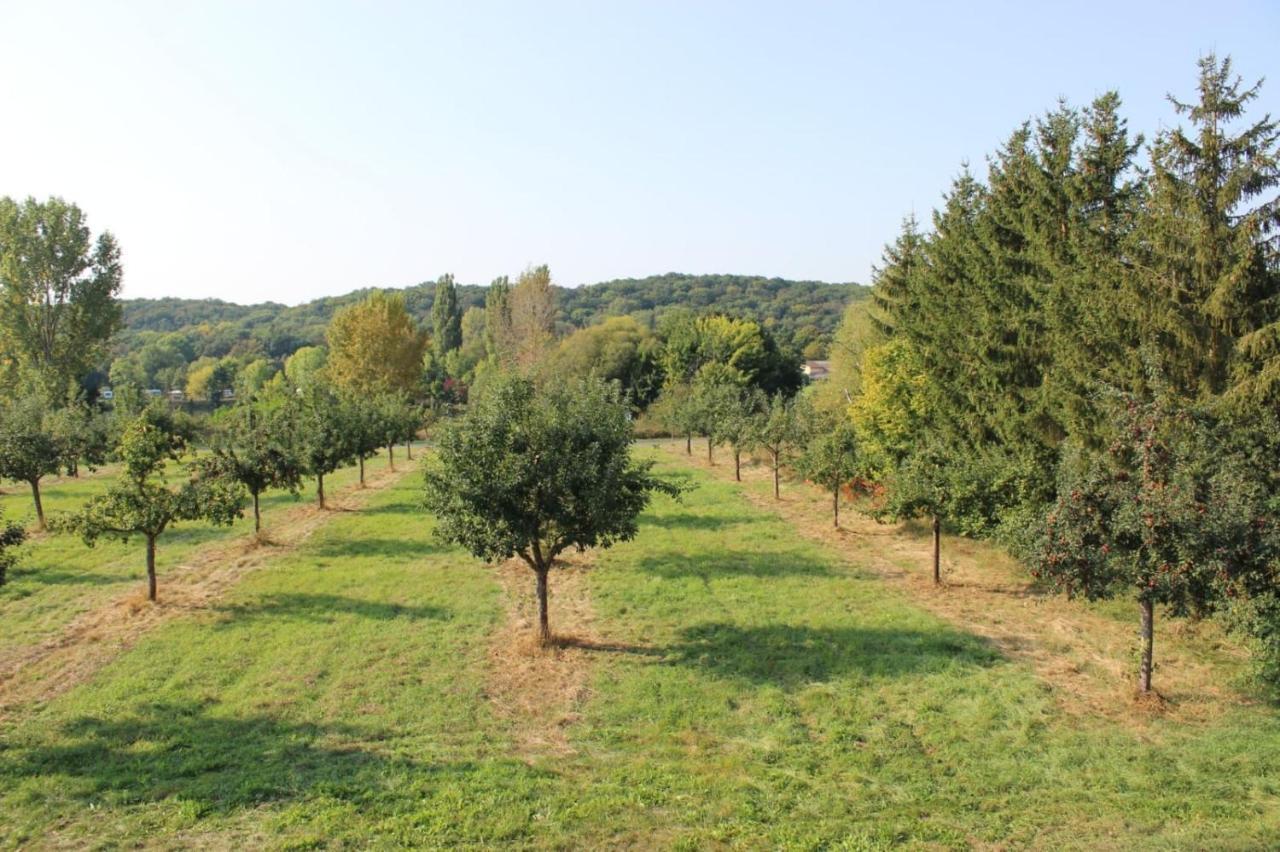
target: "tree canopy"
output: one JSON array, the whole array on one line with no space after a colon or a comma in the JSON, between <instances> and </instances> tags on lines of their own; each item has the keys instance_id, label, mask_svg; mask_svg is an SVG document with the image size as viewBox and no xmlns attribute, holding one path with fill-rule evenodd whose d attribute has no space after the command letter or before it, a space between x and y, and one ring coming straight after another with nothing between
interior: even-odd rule
<instances>
[{"instance_id":1,"label":"tree canopy","mask_svg":"<svg viewBox=\"0 0 1280 852\"><path fill-rule=\"evenodd\" d=\"M547 609L547 574L565 551L607 546L632 538L638 533L637 517L655 492L675 494L677 489L651 473L652 462L635 461L631 454L632 433L627 407L615 386L591 379L539 388L528 379L503 375L461 418L439 430L437 455L426 474L425 505L438 519L437 536L491 563L519 556L536 575L539 606L539 639L545 644L551 641Z\"/></svg>"}]
</instances>

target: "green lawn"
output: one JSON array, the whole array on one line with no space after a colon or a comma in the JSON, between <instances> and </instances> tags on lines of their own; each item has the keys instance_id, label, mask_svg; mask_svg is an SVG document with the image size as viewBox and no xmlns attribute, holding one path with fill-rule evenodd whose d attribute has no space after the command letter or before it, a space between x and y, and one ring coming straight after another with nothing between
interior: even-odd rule
<instances>
[{"instance_id":1,"label":"green lawn","mask_svg":"<svg viewBox=\"0 0 1280 852\"><path fill-rule=\"evenodd\" d=\"M494 574L462 554L434 545L414 474L374 496L365 511L340 513L302 546L246 578L209 612L164 624L86 683L0 730L0 837L6 846L392 846L517 845L573 849L607 846L798 848L1033 846L1052 848L1260 848L1280 834L1280 717L1267 706L1240 707L1211 724L1151 723L1138 727L1062 715L1032 671L919 609L899 593L745 501L733 485L690 472L698 487L679 504L658 500L636 540L600 554L589 581L597 632L611 647L586 654L590 688L567 736L569 753L521 751L510 721L494 712L486 696L490 644L506 613ZM8 613L41 594L7 601Z\"/></svg>"},{"instance_id":2,"label":"green lawn","mask_svg":"<svg viewBox=\"0 0 1280 852\"><path fill-rule=\"evenodd\" d=\"M54 636L80 613L98 606L133 588L145 589L145 557L143 540L137 537L128 543L103 538L92 550L72 535L37 534L25 549L17 566L9 572L9 582L0 588L0 672L7 658ZM216 527L203 522L177 524L160 538L157 557L160 591L163 596L167 571L192 557L201 547L252 533L252 515L250 511L231 527ZM76 509L91 496L102 493L111 484L113 468L77 478L49 478L41 489L47 517ZM269 534L272 522L293 507L314 499L314 482L307 482L297 497L281 490L262 495L264 530ZM34 509L28 486L6 483L0 502L3 517L34 525ZM357 483L357 468L353 465L326 478L326 490L332 493ZM365 462L369 472L382 470L386 462L384 457Z\"/></svg>"}]
</instances>

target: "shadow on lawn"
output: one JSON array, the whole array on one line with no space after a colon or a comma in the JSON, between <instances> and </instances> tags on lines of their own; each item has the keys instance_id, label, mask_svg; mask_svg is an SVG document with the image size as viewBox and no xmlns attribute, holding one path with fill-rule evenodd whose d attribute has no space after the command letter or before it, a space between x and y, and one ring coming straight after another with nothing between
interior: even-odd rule
<instances>
[{"instance_id":1,"label":"shadow on lawn","mask_svg":"<svg viewBox=\"0 0 1280 852\"><path fill-rule=\"evenodd\" d=\"M740 550L725 550L714 553L700 553L695 559L679 552L658 553L646 557L637 564L640 571L652 573L667 579L699 577L705 580L734 577L742 577L829 576L833 573L828 562L802 553L790 552L775 553Z\"/></svg>"},{"instance_id":2,"label":"shadow on lawn","mask_svg":"<svg viewBox=\"0 0 1280 852\"><path fill-rule=\"evenodd\" d=\"M26 567L19 565L8 572L8 582L18 582L37 585L55 585L102 586L137 581L128 571L109 574L84 571L74 571L37 567Z\"/></svg>"},{"instance_id":3,"label":"shadow on lawn","mask_svg":"<svg viewBox=\"0 0 1280 852\"><path fill-rule=\"evenodd\" d=\"M368 557L407 560L419 558L443 552L443 549L432 541L425 541L418 539L402 539L361 535L351 538L330 540L317 544L311 548L317 558L333 558Z\"/></svg>"},{"instance_id":4,"label":"shadow on lawn","mask_svg":"<svg viewBox=\"0 0 1280 852\"><path fill-rule=\"evenodd\" d=\"M348 614L370 619L390 620L400 618L412 620L446 620L452 615L448 609L434 606L408 605L365 600L329 594L291 593L266 595L255 602L217 606L216 611L225 616L228 624L240 619L262 617L274 619L300 620L323 623L331 622L339 615Z\"/></svg>"},{"instance_id":5,"label":"shadow on lawn","mask_svg":"<svg viewBox=\"0 0 1280 852\"><path fill-rule=\"evenodd\" d=\"M642 526L651 526L665 529L710 531L721 530L749 523L749 519L719 517L712 515L690 513L686 512L657 515L647 514L641 517L640 522Z\"/></svg>"},{"instance_id":6,"label":"shadow on lawn","mask_svg":"<svg viewBox=\"0 0 1280 852\"><path fill-rule=\"evenodd\" d=\"M459 783L482 770L472 763L435 764L385 753L389 733L351 725L296 723L265 715L228 717L194 702L148 704L133 716L108 718L82 717L49 732L44 742L27 747L12 745L0 767L0 777L38 779L44 786L57 777L73 780L68 802L89 798L117 805L136 805L172 799L195 803L200 815L223 814L273 801L300 799L315 796L364 804L394 786L419 787L423 783ZM362 750L359 743L382 741L381 754Z\"/></svg>"},{"instance_id":7,"label":"shadow on lawn","mask_svg":"<svg viewBox=\"0 0 1280 852\"><path fill-rule=\"evenodd\" d=\"M851 627L814 628L788 625L749 627L723 623L704 623L683 630L680 642L665 649L668 664L693 666L724 676L792 688L856 673L879 679L943 671L958 666L985 668L1003 661L1002 656L983 638L943 628L930 631Z\"/></svg>"}]
</instances>

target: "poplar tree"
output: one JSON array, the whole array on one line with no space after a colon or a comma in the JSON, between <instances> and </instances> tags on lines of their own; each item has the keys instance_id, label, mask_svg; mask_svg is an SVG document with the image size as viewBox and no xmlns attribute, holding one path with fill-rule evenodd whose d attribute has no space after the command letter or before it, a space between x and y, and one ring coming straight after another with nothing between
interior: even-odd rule
<instances>
[{"instance_id":1,"label":"poplar tree","mask_svg":"<svg viewBox=\"0 0 1280 852\"><path fill-rule=\"evenodd\" d=\"M462 343L461 314L459 307L456 286L452 274L445 274L440 277L436 285L432 307L433 339L433 347L437 356L442 358L449 353L460 347Z\"/></svg>"}]
</instances>

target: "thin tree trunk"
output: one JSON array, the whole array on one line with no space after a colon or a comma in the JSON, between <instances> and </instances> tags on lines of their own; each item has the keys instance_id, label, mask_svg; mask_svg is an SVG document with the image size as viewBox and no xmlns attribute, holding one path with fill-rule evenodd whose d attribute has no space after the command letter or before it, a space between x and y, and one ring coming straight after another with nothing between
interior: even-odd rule
<instances>
[{"instance_id":1,"label":"thin tree trunk","mask_svg":"<svg viewBox=\"0 0 1280 852\"><path fill-rule=\"evenodd\" d=\"M539 611L539 643L544 647L551 645L552 637L549 627L548 610L548 589L547 585L548 573L547 569L536 570L537 584L537 592Z\"/></svg>"},{"instance_id":2,"label":"thin tree trunk","mask_svg":"<svg viewBox=\"0 0 1280 852\"><path fill-rule=\"evenodd\" d=\"M839 493L840 487L838 484L833 490L834 527L839 530Z\"/></svg>"},{"instance_id":3,"label":"thin tree trunk","mask_svg":"<svg viewBox=\"0 0 1280 852\"><path fill-rule=\"evenodd\" d=\"M773 487L775 500L780 500L780 485L779 460L777 452L772 454L773 462L772 468L773 470Z\"/></svg>"},{"instance_id":4,"label":"thin tree trunk","mask_svg":"<svg viewBox=\"0 0 1280 852\"><path fill-rule=\"evenodd\" d=\"M36 511L39 529L44 530L46 526L45 516L43 508L38 479L31 479L30 483Z\"/></svg>"},{"instance_id":5,"label":"thin tree trunk","mask_svg":"<svg viewBox=\"0 0 1280 852\"><path fill-rule=\"evenodd\" d=\"M146 546L146 560L148 579L148 595L151 602L157 601L157 581L155 555L156 551L155 537L148 534Z\"/></svg>"},{"instance_id":6,"label":"thin tree trunk","mask_svg":"<svg viewBox=\"0 0 1280 852\"><path fill-rule=\"evenodd\" d=\"M714 464L713 455L713 440L711 436L707 436L707 459L709 464Z\"/></svg>"},{"instance_id":7,"label":"thin tree trunk","mask_svg":"<svg viewBox=\"0 0 1280 852\"><path fill-rule=\"evenodd\" d=\"M259 492L255 491L252 494L254 517L255 529L255 533L260 533L261 525L259 499Z\"/></svg>"},{"instance_id":8,"label":"thin tree trunk","mask_svg":"<svg viewBox=\"0 0 1280 852\"><path fill-rule=\"evenodd\" d=\"M412 454L411 449L412 439L406 439L405 442L406 459L412 460Z\"/></svg>"},{"instance_id":9,"label":"thin tree trunk","mask_svg":"<svg viewBox=\"0 0 1280 852\"><path fill-rule=\"evenodd\" d=\"M362 453L359 458L359 484L362 489L365 485L364 460Z\"/></svg>"},{"instance_id":10,"label":"thin tree trunk","mask_svg":"<svg viewBox=\"0 0 1280 852\"><path fill-rule=\"evenodd\" d=\"M940 585L940 518L935 515L932 521L933 545L933 578L935 585Z\"/></svg>"},{"instance_id":11,"label":"thin tree trunk","mask_svg":"<svg viewBox=\"0 0 1280 852\"><path fill-rule=\"evenodd\" d=\"M1141 611L1141 655L1139 688L1141 692L1146 693L1151 692L1151 685L1153 662L1154 604L1153 600L1147 596L1140 601Z\"/></svg>"},{"instance_id":12,"label":"thin tree trunk","mask_svg":"<svg viewBox=\"0 0 1280 852\"><path fill-rule=\"evenodd\" d=\"M740 469L740 449L735 447L734 452L735 474L735 481L741 482Z\"/></svg>"},{"instance_id":13,"label":"thin tree trunk","mask_svg":"<svg viewBox=\"0 0 1280 852\"><path fill-rule=\"evenodd\" d=\"M325 508L324 478L323 474L317 474L317 494L319 506L322 510Z\"/></svg>"},{"instance_id":14,"label":"thin tree trunk","mask_svg":"<svg viewBox=\"0 0 1280 852\"><path fill-rule=\"evenodd\" d=\"M691 456L691 444L692 436L690 432L686 436L686 454Z\"/></svg>"},{"instance_id":15,"label":"thin tree trunk","mask_svg":"<svg viewBox=\"0 0 1280 852\"><path fill-rule=\"evenodd\" d=\"M391 471L395 471L394 456L394 443L388 443L387 447L388 451L389 467Z\"/></svg>"}]
</instances>

